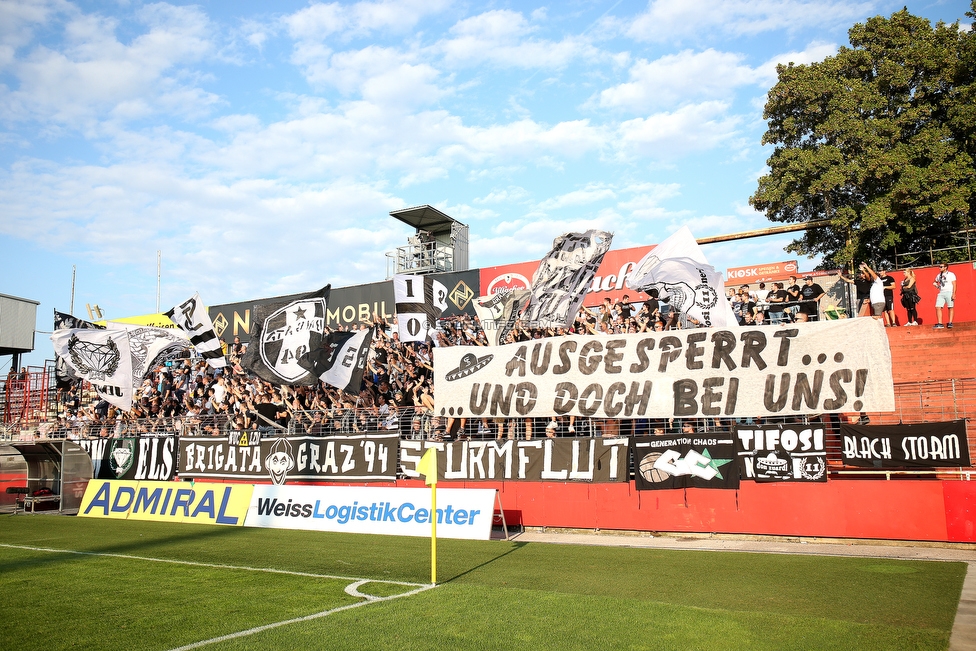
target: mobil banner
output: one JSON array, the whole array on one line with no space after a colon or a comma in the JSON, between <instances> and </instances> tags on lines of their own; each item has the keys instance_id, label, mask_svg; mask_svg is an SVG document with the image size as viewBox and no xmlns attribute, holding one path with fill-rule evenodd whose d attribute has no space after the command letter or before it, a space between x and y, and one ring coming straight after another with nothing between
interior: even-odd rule
<instances>
[{"instance_id":1,"label":"mobil banner","mask_svg":"<svg viewBox=\"0 0 976 651\"><path fill-rule=\"evenodd\" d=\"M871 319L851 319L778 326L695 329L646 334L554 337L492 347L442 347L434 350L435 401L437 415L453 417L547 417L565 415L584 417L628 419L646 418L755 417L860 411L893 411L894 399L890 351L882 322Z\"/></svg>"},{"instance_id":2,"label":"mobil banner","mask_svg":"<svg viewBox=\"0 0 976 651\"><path fill-rule=\"evenodd\" d=\"M166 522L212 524L242 526L250 503L253 486L241 484L222 484L111 480L92 480L88 484L78 515L84 517L159 521Z\"/></svg>"},{"instance_id":3,"label":"mobil banner","mask_svg":"<svg viewBox=\"0 0 976 651\"><path fill-rule=\"evenodd\" d=\"M356 533L429 537L431 533L431 519L437 517L437 537L489 540L496 492L490 489L438 489L436 516L431 513L431 488L412 488L256 485L244 526Z\"/></svg>"}]
</instances>

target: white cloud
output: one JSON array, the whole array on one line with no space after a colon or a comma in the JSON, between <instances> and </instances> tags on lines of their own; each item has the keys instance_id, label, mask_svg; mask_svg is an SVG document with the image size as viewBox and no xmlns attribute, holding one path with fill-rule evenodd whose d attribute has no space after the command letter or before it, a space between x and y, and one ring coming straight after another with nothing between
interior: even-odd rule
<instances>
[{"instance_id":1,"label":"white cloud","mask_svg":"<svg viewBox=\"0 0 976 651\"><path fill-rule=\"evenodd\" d=\"M8 119L53 121L78 126L110 114L119 119L141 117L162 109L181 114L204 111L217 100L215 96L167 75L183 64L200 60L213 50L208 18L194 7L179 7L161 3L142 7L137 13L140 21L148 30L133 38L130 44L124 44L116 38L117 20L95 15L74 15L64 26L64 47L61 51L38 45L23 57L15 60L7 67L19 84L15 89L0 93L0 109Z\"/></svg>"},{"instance_id":2,"label":"white cloud","mask_svg":"<svg viewBox=\"0 0 976 651\"><path fill-rule=\"evenodd\" d=\"M673 159L694 151L711 149L725 143L735 135L740 118L727 114L728 104L720 101L711 101L684 106L672 112L664 112L650 115L646 118L637 118L623 122L619 125L614 145L620 157L625 159L635 156L644 156L661 159Z\"/></svg>"},{"instance_id":3,"label":"white cloud","mask_svg":"<svg viewBox=\"0 0 976 651\"><path fill-rule=\"evenodd\" d=\"M806 27L848 26L874 12L878 2L847 2L839 0L651 0L646 10L637 16L625 30L626 34L635 40L662 42L701 38L706 33L717 31L736 36L754 36L761 33L782 30L791 31Z\"/></svg>"},{"instance_id":4,"label":"white cloud","mask_svg":"<svg viewBox=\"0 0 976 651\"><path fill-rule=\"evenodd\" d=\"M836 55L838 49L836 44L816 41L809 44L806 49L776 55L756 69L757 81L761 85L769 87L776 83L777 79L776 66L780 64L787 64L791 63L799 65L822 61L827 57Z\"/></svg>"},{"instance_id":5,"label":"white cloud","mask_svg":"<svg viewBox=\"0 0 976 651\"><path fill-rule=\"evenodd\" d=\"M541 211L556 210L562 208L579 206L616 198L616 194L612 188L596 185L592 185L583 189L570 192L548 199L539 203L535 208Z\"/></svg>"},{"instance_id":6,"label":"white cloud","mask_svg":"<svg viewBox=\"0 0 976 651\"><path fill-rule=\"evenodd\" d=\"M604 55L583 38L576 36L568 36L559 41L530 38L537 27L529 23L521 13L508 10L493 10L460 21L451 28L451 37L438 42L433 48L442 54L448 66L473 66L489 63L505 67L527 68L562 68L574 60L583 58L592 61Z\"/></svg>"},{"instance_id":7,"label":"white cloud","mask_svg":"<svg viewBox=\"0 0 976 651\"><path fill-rule=\"evenodd\" d=\"M530 196L527 190L519 186L511 186L507 188L498 190L492 190L489 194L484 197L474 199L473 202L477 204L517 203L525 200Z\"/></svg>"},{"instance_id":8,"label":"white cloud","mask_svg":"<svg viewBox=\"0 0 976 651\"><path fill-rule=\"evenodd\" d=\"M705 98L724 98L730 95L737 86L755 83L757 79L756 72L749 66L743 63L744 55L708 49L697 53L687 50L674 54L663 56L653 61L639 60L629 70L630 81L607 89L600 93L599 102L600 107L622 108L639 112Z\"/></svg>"}]
</instances>

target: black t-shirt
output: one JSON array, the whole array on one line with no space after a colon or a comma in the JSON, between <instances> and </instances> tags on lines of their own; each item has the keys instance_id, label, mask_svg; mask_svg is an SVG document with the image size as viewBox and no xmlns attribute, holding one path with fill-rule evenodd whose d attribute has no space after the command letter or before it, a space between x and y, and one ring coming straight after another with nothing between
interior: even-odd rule
<instances>
[{"instance_id":1,"label":"black t-shirt","mask_svg":"<svg viewBox=\"0 0 976 651\"><path fill-rule=\"evenodd\" d=\"M630 302L621 301L618 305L618 308L622 319L629 319L633 311L633 308Z\"/></svg>"},{"instance_id":2,"label":"black t-shirt","mask_svg":"<svg viewBox=\"0 0 976 651\"><path fill-rule=\"evenodd\" d=\"M893 298L893 289L896 283L895 279L891 275L886 274L880 277L883 284L885 297L889 300Z\"/></svg>"},{"instance_id":3,"label":"black t-shirt","mask_svg":"<svg viewBox=\"0 0 976 651\"><path fill-rule=\"evenodd\" d=\"M869 278L865 278L858 276L854 281L856 292L856 298L858 302L869 299L870 295L870 289L873 283L873 280Z\"/></svg>"},{"instance_id":4,"label":"black t-shirt","mask_svg":"<svg viewBox=\"0 0 976 651\"><path fill-rule=\"evenodd\" d=\"M769 302L769 312L782 312L788 299L788 295L785 289L772 290L767 299ZM775 297L775 301L771 300Z\"/></svg>"}]
</instances>

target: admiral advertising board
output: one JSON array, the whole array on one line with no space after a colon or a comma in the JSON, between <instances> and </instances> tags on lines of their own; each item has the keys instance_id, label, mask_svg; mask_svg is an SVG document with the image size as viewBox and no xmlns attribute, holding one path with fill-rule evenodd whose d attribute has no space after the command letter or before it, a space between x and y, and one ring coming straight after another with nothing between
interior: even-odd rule
<instances>
[{"instance_id":1,"label":"admiral advertising board","mask_svg":"<svg viewBox=\"0 0 976 651\"><path fill-rule=\"evenodd\" d=\"M346 287L332 288L326 309L326 327L333 328L369 322L375 314L391 323L394 317L396 306L392 280ZM271 303L287 302L302 295L297 294L287 296L264 298L212 306L208 308L217 336L230 344L234 337L239 337L242 343L248 343L255 324L255 307ZM448 317L463 314L475 315L471 300L476 298L480 280L478 270L433 274L447 289L447 308L441 316Z\"/></svg>"},{"instance_id":2,"label":"admiral advertising board","mask_svg":"<svg viewBox=\"0 0 976 651\"><path fill-rule=\"evenodd\" d=\"M610 250L604 255L603 260L597 270L583 304L589 307L600 303L606 298L617 301L627 294L632 302L640 302L647 299L646 294L628 289L625 284L626 276L633 271L641 260L655 245L624 249ZM497 293L531 289L532 279L541 262L537 260L480 269L480 296L488 297Z\"/></svg>"}]
</instances>

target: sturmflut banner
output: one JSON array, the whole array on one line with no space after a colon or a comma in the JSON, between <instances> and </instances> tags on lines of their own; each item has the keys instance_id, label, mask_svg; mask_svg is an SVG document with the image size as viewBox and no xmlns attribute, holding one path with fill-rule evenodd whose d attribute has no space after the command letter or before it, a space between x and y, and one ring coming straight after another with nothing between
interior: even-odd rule
<instances>
[{"instance_id":1,"label":"sturmflut banner","mask_svg":"<svg viewBox=\"0 0 976 651\"><path fill-rule=\"evenodd\" d=\"M827 460L824 427L820 425L788 424L775 424L762 426L739 426L733 432L741 478L763 482L827 482Z\"/></svg>"},{"instance_id":2,"label":"sturmflut banner","mask_svg":"<svg viewBox=\"0 0 976 651\"><path fill-rule=\"evenodd\" d=\"M495 347L442 347L434 350L435 403L437 415L459 417L548 417L560 415L624 419L648 418L753 417L861 411L893 411L894 399L890 351L882 323L871 319L847 320L776 326L678 330L651 334L553 337Z\"/></svg>"},{"instance_id":3,"label":"sturmflut banner","mask_svg":"<svg viewBox=\"0 0 976 651\"><path fill-rule=\"evenodd\" d=\"M542 438L529 441L464 441L441 443L408 440L400 442L400 464L407 477L420 478L416 467L427 448L438 449L438 481L462 480L469 481L579 481L599 483L628 481L628 438L603 439L599 438L561 439Z\"/></svg>"},{"instance_id":4,"label":"sturmflut banner","mask_svg":"<svg viewBox=\"0 0 976 651\"><path fill-rule=\"evenodd\" d=\"M871 468L886 468L967 467L971 466L965 419L945 422L880 426L841 425L842 459L846 465Z\"/></svg>"},{"instance_id":5,"label":"sturmflut banner","mask_svg":"<svg viewBox=\"0 0 976 651\"><path fill-rule=\"evenodd\" d=\"M490 489L438 489L436 515L431 514L431 490L425 488L288 486L256 485L244 525L251 527L281 528L339 532L431 537L431 517L437 517L437 538L489 540L496 492Z\"/></svg>"},{"instance_id":6,"label":"sturmflut banner","mask_svg":"<svg viewBox=\"0 0 976 651\"><path fill-rule=\"evenodd\" d=\"M214 478L269 481L276 484L283 484L290 480L377 481L392 481L396 476L398 432L375 432L363 434L323 437L304 436L278 437L270 432L260 437L232 436L233 444L227 438L209 437L180 437L180 478Z\"/></svg>"}]
</instances>

